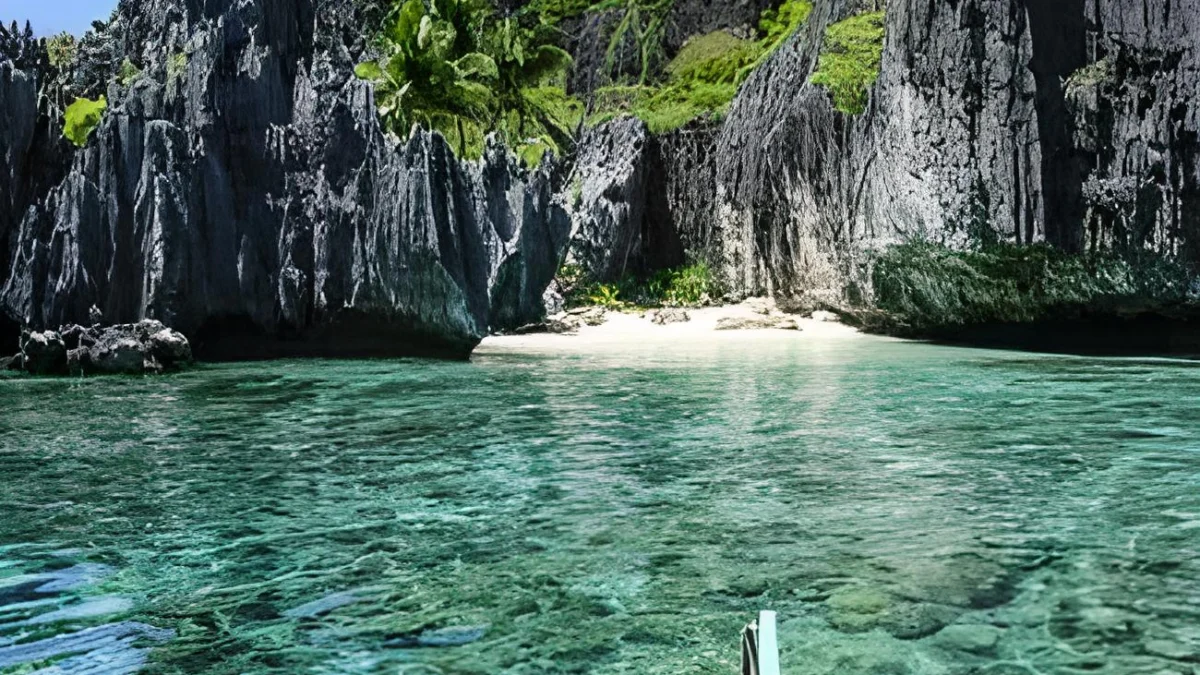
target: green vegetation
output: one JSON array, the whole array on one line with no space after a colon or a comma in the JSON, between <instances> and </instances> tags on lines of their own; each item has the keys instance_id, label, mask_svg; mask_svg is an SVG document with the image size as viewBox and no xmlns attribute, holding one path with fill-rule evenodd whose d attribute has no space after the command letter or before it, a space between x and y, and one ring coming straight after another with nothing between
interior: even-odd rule
<instances>
[{"instance_id":1,"label":"green vegetation","mask_svg":"<svg viewBox=\"0 0 1200 675\"><path fill-rule=\"evenodd\" d=\"M375 82L378 110L387 130L405 138L415 123L443 134L460 156L472 158L482 156L485 135L493 130L528 163L535 165L546 151L560 152L572 137L582 113L582 105L566 94L563 85L571 60L565 51L549 42L538 28L524 28L516 18L498 19L487 0L432 0L428 6L421 0L408 0L389 13L377 41L381 59L360 64L355 73L361 78Z\"/></svg>"},{"instance_id":2,"label":"green vegetation","mask_svg":"<svg viewBox=\"0 0 1200 675\"><path fill-rule=\"evenodd\" d=\"M142 72L129 58L125 58L120 65L117 76L118 83L123 86L127 86L133 82Z\"/></svg>"},{"instance_id":3,"label":"green vegetation","mask_svg":"<svg viewBox=\"0 0 1200 675\"><path fill-rule=\"evenodd\" d=\"M778 9L765 12L760 22L761 37L757 40L739 39L722 30L691 39L665 68L666 80L661 86L646 86L644 81L634 86L613 86L598 89L595 110L590 120L592 124L602 123L623 114L631 114L643 120L653 133L667 133L702 117L719 119L725 114L741 83L777 49L779 45L805 22L812 9L811 3L800 0L789 0Z\"/></svg>"},{"instance_id":4,"label":"green vegetation","mask_svg":"<svg viewBox=\"0 0 1200 675\"><path fill-rule=\"evenodd\" d=\"M72 34L64 32L50 38L46 42L47 55L51 66L58 70L63 70L69 67L73 61L78 50L78 42Z\"/></svg>"},{"instance_id":5,"label":"green vegetation","mask_svg":"<svg viewBox=\"0 0 1200 675\"><path fill-rule=\"evenodd\" d=\"M900 334L925 334L950 327L974 324L1030 322L1053 317L1072 309L1113 307L1122 301L1135 300L1144 303L1168 305L1186 300L1190 279L1186 269L1144 252L1123 256L1108 252L1073 256L1046 245L1025 246L998 244L975 251L957 251L930 242L912 242L888 248L877 257L871 276L875 294L875 305L887 315L879 329Z\"/></svg>"},{"instance_id":6,"label":"green vegetation","mask_svg":"<svg viewBox=\"0 0 1200 675\"><path fill-rule=\"evenodd\" d=\"M1068 77L1064 86L1067 98L1076 96L1084 90L1097 88L1116 81L1115 69L1111 60L1106 57L1081 68Z\"/></svg>"},{"instance_id":7,"label":"green vegetation","mask_svg":"<svg viewBox=\"0 0 1200 675\"><path fill-rule=\"evenodd\" d=\"M817 69L813 75L811 81L828 89L833 96L835 108L847 114L854 115L861 114L866 108L870 88L879 76L885 32L885 15L883 10L857 15L832 25L827 30Z\"/></svg>"},{"instance_id":8,"label":"green vegetation","mask_svg":"<svg viewBox=\"0 0 1200 675\"><path fill-rule=\"evenodd\" d=\"M167 62L167 76L169 82L176 81L182 78L187 69L188 61L188 56L186 52L177 52L170 55Z\"/></svg>"},{"instance_id":9,"label":"green vegetation","mask_svg":"<svg viewBox=\"0 0 1200 675\"><path fill-rule=\"evenodd\" d=\"M608 284L589 281L578 266L566 265L560 271L558 279L565 292L568 307L589 306L599 306L614 310L669 306L678 307L692 307L708 305L720 292L710 269L705 263L698 263L678 268L661 270L647 278L627 277L616 283Z\"/></svg>"},{"instance_id":10,"label":"green vegetation","mask_svg":"<svg viewBox=\"0 0 1200 675\"><path fill-rule=\"evenodd\" d=\"M525 11L539 18L542 23L549 26L556 27L564 20L579 17L598 4L593 0L532 0L526 7Z\"/></svg>"},{"instance_id":11,"label":"green vegetation","mask_svg":"<svg viewBox=\"0 0 1200 675\"><path fill-rule=\"evenodd\" d=\"M78 147L83 147L94 129L98 126L107 107L107 102L104 96L100 96L98 100L92 100L85 98L78 98L65 110L64 136Z\"/></svg>"},{"instance_id":12,"label":"green vegetation","mask_svg":"<svg viewBox=\"0 0 1200 675\"><path fill-rule=\"evenodd\" d=\"M757 46L758 55L739 72L739 82L743 80L754 70L763 64L782 44L789 37L805 24L813 8L812 3L806 0L786 0L778 9L764 11L760 19L759 28L761 36Z\"/></svg>"},{"instance_id":13,"label":"green vegetation","mask_svg":"<svg viewBox=\"0 0 1200 675\"><path fill-rule=\"evenodd\" d=\"M648 84L653 67L663 60L662 45L667 19L673 0L625 0L617 2L611 1L598 4L595 8L602 9L623 6L621 21L611 37L606 54L606 67L610 74L617 70L617 56L629 41L636 45L640 67L640 73L637 84Z\"/></svg>"}]
</instances>

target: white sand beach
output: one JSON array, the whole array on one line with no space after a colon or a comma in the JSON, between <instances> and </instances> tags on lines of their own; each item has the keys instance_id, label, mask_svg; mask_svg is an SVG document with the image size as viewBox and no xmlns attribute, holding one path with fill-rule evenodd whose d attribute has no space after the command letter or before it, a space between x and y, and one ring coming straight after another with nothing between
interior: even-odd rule
<instances>
[{"instance_id":1,"label":"white sand beach","mask_svg":"<svg viewBox=\"0 0 1200 675\"><path fill-rule=\"evenodd\" d=\"M661 325L653 321L657 309L644 312L610 311L604 312L604 322L598 325L583 325L571 333L542 332L487 337L476 350L477 354L516 352L552 353L557 352L587 353L640 345L652 345L718 343L748 343L785 340L808 341L823 341L853 339L864 337L858 330L841 322L830 312L817 312L807 317L780 312L769 299L753 298L739 304L681 310L687 313L688 320ZM743 328L729 328L738 325L751 326ZM763 327L772 324L777 327Z\"/></svg>"}]
</instances>

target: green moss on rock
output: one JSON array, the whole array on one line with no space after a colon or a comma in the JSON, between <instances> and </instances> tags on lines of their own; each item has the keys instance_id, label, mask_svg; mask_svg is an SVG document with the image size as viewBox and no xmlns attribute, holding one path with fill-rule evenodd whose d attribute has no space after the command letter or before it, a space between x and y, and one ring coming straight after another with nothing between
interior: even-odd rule
<instances>
[{"instance_id":1,"label":"green moss on rock","mask_svg":"<svg viewBox=\"0 0 1200 675\"><path fill-rule=\"evenodd\" d=\"M64 136L79 148L85 146L90 135L99 124L107 107L107 102L105 96L100 96L98 100L93 100L85 98L78 98L66 109L64 117Z\"/></svg>"},{"instance_id":2,"label":"green moss on rock","mask_svg":"<svg viewBox=\"0 0 1200 675\"><path fill-rule=\"evenodd\" d=\"M657 86L640 85L606 87L597 91L595 112L589 121L593 124L601 123L623 114L631 114L643 120L653 134L668 133L701 118L717 121L722 119L743 81L772 53L807 20L812 8L811 2L790 0L777 9L765 11L760 21L761 38L754 40L741 39L725 31L716 31L690 39L664 69L666 80Z\"/></svg>"},{"instance_id":3,"label":"green moss on rock","mask_svg":"<svg viewBox=\"0 0 1200 675\"><path fill-rule=\"evenodd\" d=\"M885 12L877 11L857 15L831 25L827 30L817 68L810 81L828 89L833 97L835 108L847 114L854 115L861 114L866 108L870 89L879 76L885 33Z\"/></svg>"},{"instance_id":4,"label":"green moss on rock","mask_svg":"<svg viewBox=\"0 0 1200 675\"><path fill-rule=\"evenodd\" d=\"M877 256L871 274L876 307L886 315L874 329L904 335L927 335L960 326L986 324L1029 323L1061 316L1066 312L1115 310L1124 306L1167 307L1188 301L1190 278L1186 268L1149 253L1138 252L1123 256L1112 252L1072 255L1046 245L1021 246L1001 243L976 251L958 251L930 242L912 242L888 248Z\"/></svg>"}]
</instances>

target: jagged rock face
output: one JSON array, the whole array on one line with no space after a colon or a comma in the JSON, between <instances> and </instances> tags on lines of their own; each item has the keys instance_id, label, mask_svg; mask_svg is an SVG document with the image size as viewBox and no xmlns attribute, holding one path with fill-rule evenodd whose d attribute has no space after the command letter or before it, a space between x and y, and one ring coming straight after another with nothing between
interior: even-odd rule
<instances>
[{"instance_id":1,"label":"jagged rock face","mask_svg":"<svg viewBox=\"0 0 1200 675\"><path fill-rule=\"evenodd\" d=\"M571 224L552 196L553 166L529 173L504 149L493 145L479 162L459 162L439 136L419 132L400 144L380 132L370 85L353 79L353 55L362 40L350 0L324 2L125 0L117 27L142 74L127 86L109 85L109 111L85 149L75 152L64 181L15 205L23 217L15 227L13 255L0 298L7 314L36 328L83 321L94 303L111 322L155 318L194 337L200 356L239 358L288 354L362 355L423 353L465 357L490 328L520 325L541 318L543 292L556 271ZM27 135L10 131L7 120L31 118L37 110L6 96L0 102L5 147L20 147ZM0 66L0 88L21 78Z\"/></svg>"},{"instance_id":2,"label":"jagged rock face","mask_svg":"<svg viewBox=\"0 0 1200 675\"><path fill-rule=\"evenodd\" d=\"M571 183L572 233L567 260L578 265L593 280L609 282L679 265L685 258L678 232L671 218L670 199L662 165L662 148L640 119L622 118L602 125L589 131L582 140Z\"/></svg>"},{"instance_id":3,"label":"jagged rock face","mask_svg":"<svg viewBox=\"0 0 1200 675\"><path fill-rule=\"evenodd\" d=\"M827 25L871 6L863 1L818 0L807 24L745 83L712 144L692 142L662 153L669 185L713 184L712 190L675 190L669 204L677 229L688 250L708 259L735 295L816 293L837 300L864 290L866 250L918 236L961 247L984 236L1019 243L1047 242L1075 251L1098 245L1148 249L1200 264L1200 54L1200 2L1105 0L1100 1L1026 2L891 0L887 3L887 34L881 72L866 113L852 117L833 110L827 92L810 83Z\"/></svg>"},{"instance_id":4,"label":"jagged rock face","mask_svg":"<svg viewBox=\"0 0 1200 675\"><path fill-rule=\"evenodd\" d=\"M652 82L661 74L661 70L679 51L690 38L722 29L741 37L753 37L762 11L780 3L769 0L673 0L661 13L641 7L626 24L627 13L633 4L606 5L565 21L564 32L569 38L567 46L576 63L569 85L572 91L585 99L596 89L616 82L639 83L645 73Z\"/></svg>"}]
</instances>

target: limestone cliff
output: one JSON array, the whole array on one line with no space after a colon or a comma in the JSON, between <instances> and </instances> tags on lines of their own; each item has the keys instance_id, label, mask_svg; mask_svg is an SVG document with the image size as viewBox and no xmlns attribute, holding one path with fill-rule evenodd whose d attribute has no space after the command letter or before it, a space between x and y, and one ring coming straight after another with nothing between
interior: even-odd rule
<instances>
[{"instance_id":1,"label":"limestone cliff","mask_svg":"<svg viewBox=\"0 0 1200 675\"><path fill-rule=\"evenodd\" d=\"M362 55L364 18L352 0L122 0L116 19L91 39L76 89L107 94L110 110L86 147L77 151L59 136L60 111L40 93L54 71L20 35L0 39L0 301L7 319L39 328L80 321L95 303L112 322L156 318L193 336L199 356L245 355L241 335L265 336L262 354L466 353L489 331L535 320L565 248L601 279L645 272L699 257L709 263L734 298L760 294L832 304L870 301L870 252L914 237L962 247L982 237L1022 244L1046 242L1071 252L1101 247L1152 252L1196 267L1200 256L1200 0L888 0L882 67L863 114L839 113L824 89L811 83L827 30L835 22L884 4L876 0L816 0L805 24L748 77L725 118L654 136L630 118L585 131L573 155L530 172L495 144L480 162L459 162L438 135L419 132L400 142L380 132L370 86L353 78L352 68ZM609 37L626 10L606 4L566 24L576 61L570 87L584 99L606 77L646 67ZM667 58L693 35L718 29L743 34L768 2L669 2L659 51L642 50L636 58ZM142 70L135 78L116 78L121 59L132 54Z\"/></svg>"},{"instance_id":2,"label":"limestone cliff","mask_svg":"<svg viewBox=\"0 0 1200 675\"><path fill-rule=\"evenodd\" d=\"M403 143L384 136L377 122L371 88L351 74L362 39L354 5L347 1L174 2L167 0L126 0L98 38L114 45L95 67L113 72L119 59L133 54L142 70L126 82L107 78L108 113L85 147L75 152L60 136L54 113L37 95L47 66L16 59L20 41L9 37L9 60L0 59L0 205L0 241L6 254L0 302L10 319L39 328L84 321L93 304L113 323L155 318L192 336L201 357L245 357L296 354L358 355L424 353L465 357L488 331L539 317L542 294L556 271L570 222L554 200L551 165L537 172L525 171L503 148L492 146L480 162L459 162L439 136L419 132Z\"/></svg>"},{"instance_id":3,"label":"limestone cliff","mask_svg":"<svg viewBox=\"0 0 1200 675\"><path fill-rule=\"evenodd\" d=\"M711 262L734 295L815 296L834 303L871 290L863 276L867 250L918 237L957 247L983 235L1020 244L1047 242L1073 252L1101 246L1154 251L1195 266L1200 256L1200 2L1163 0L961 1L889 0L886 4L886 37L881 70L865 113L855 116L836 111L826 90L810 82L829 25L880 3L844 0L818 0L806 24L744 84L723 124L696 126L647 143L639 171L667 185L665 213L652 204L663 192L624 187L626 194L646 194L647 204L626 211L667 222L688 252ZM613 184L627 182L607 171L584 173L582 180ZM658 226L647 221L626 225L637 231Z\"/></svg>"}]
</instances>

